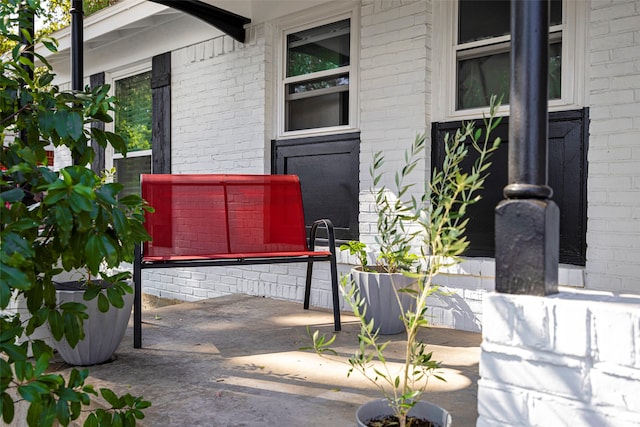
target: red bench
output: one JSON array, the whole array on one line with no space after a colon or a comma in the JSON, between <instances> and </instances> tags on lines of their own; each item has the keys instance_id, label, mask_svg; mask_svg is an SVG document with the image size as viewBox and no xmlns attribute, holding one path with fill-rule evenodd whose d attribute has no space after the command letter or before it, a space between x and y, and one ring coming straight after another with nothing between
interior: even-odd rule
<instances>
[{"instance_id":1,"label":"red bench","mask_svg":"<svg viewBox=\"0 0 640 427\"><path fill-rule=\"evenodd\" d=\"M145 213L145 226L153 240L136 249L134 264L134 348L141 348L141 269L152 268L195 267L307 262L304 308L308 310L313 262L330 261L335 331L341 330L334 230L328 219L316 220L311 228L309 245L307 241L299 178L294 175L215 175L207 174L185 175L145 174L141 178L142 197L155 209L154 213ZM329 251L314 250L318 227L326 229Z\"/></svg>"}]
</instances>

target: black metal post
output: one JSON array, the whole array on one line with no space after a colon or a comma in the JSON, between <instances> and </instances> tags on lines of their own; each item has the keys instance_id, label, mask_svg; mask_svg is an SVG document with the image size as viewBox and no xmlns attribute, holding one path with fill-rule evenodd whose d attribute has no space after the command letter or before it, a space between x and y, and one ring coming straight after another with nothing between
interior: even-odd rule
<instances>
[{"instance_id":1,"label":"black metal post","mask_svg":"<svg viewBox=\"0 0 640 427\"><path fill-rule=\"evenodd\" d=\"M548 122L547 106L548 100L548 48L549 0L511 0L511 80L509 138L509 183L504 190L505 199L496 207L496 291L514 294L547 295L557 292L559 248L559 211L557 205L551 200L552 190L547 184Z\"/></svg>"},{"instance_id":2,"label":"black metal post","mask_svg":"<svg viewBox=\"0 0 640 427\"><path fill-rule=\"evenodd\" d=\"M72 90L83 90L83 9L82 0L72 0L70 12L71 14L71 34L72 38L71 43L71 82Z\"/></svg>"},{"instance_id":3,"label":"black metal post","mask_svg":"<svg viewBox=\"0 0 640 427\"><path fill-rule=\"evenodd\" d=\"M134 348L142 348L142 339L141 335L142 331L142 318L141 314L142 306L142 296L141 273L142 249L140 244L136 244L134 251L133 273L134 291L134 297L133 314L134 318L133 325L133 340Z\"/></svg>"}]
</instances>

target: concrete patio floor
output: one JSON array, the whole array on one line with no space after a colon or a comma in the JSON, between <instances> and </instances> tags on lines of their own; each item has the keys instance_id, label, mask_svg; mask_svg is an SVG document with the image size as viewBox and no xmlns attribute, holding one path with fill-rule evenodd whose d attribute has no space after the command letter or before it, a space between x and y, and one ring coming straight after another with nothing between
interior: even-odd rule
<instances>
[{"instance_id":1,"label":"concrete patio floor","mask_svg":"<svg viewBox=\"0 0 640 427\"><path fill-rule=\"evenodd\" d=\"M343 331L339 333L334 347L340 356L327 359L298 349L310 343L306 330L307 325L324 333L332 333L332 313L328 310L313 308L303 311L302 304L246 295L231 295L214 299L143 309L143 349L133 349L131 323L114 361L90 368L89 382L97 387L108 386L118 393L141 395L153 402L140 426L202 426L223 427L278 426L285 427L308 426L355 426L354 413L360 404L379 396L375 389L356 372L348 378L346 360L357 346L358 325L353 317L343 313ZM424 330L424 339L434 353L434 359L444 362L441 372L448 382L431 379L426 398L448 410L452 414L454 426L466 427L475 426L477 415L477 385L481 335L474 333L438 328ZM391 358L402 350L404 334L389 336ZM69 366L59 362L58 370L68 373Z\"/></svg>"}]
</instances>

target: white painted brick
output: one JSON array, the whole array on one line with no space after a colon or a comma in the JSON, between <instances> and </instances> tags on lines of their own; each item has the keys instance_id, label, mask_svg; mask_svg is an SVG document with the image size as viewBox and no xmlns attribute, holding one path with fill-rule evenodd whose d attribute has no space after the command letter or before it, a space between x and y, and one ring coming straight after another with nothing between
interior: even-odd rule
<instances>
[{"instance_id":1,"label":"white painted brick","mask_svg":"<svg viewBox=\"0 0 640 427\"><path fill-rule=\"evenodd\" d=\"M491 426L508 425L512 426L523 425L523 415L525 414L527 397L526 392L489 381L484 379L479 380L478 397L478 410L479 418L484 421L477 425Z\"/></svg>"},{"instance_id":2,"label":"white painted brick","mask_svg":"<svg viewBox=\"0 0 640 427\"><path fill-rule=\"evenodd\" d=\"M585 357L589 356L591 352L589 330L590 322L590 315L587 305L572 301L566 301L554 298L554 305L552 313L552 343L553 351L562 355L581 357Z\"/></svg>"},{"instance_id":3,"label":"white painted brick","mask_svg":"<svg viewBox=\"0 0 640 427\"><path fill-rule=\"evenodd\" d=\"M593 403L596 405L604 405L613 407L625 411L640 414L640 369L635 369L617 366L614 364L603 363L605 364L596 364L591 371L590 375L593 391Z\"/></svg>"},{"instance_id":4,"label":"white painted brick","mask_svg":"<svg viewBox=\"0 0 640 427\"><path fill-rule=\"evenodd\" d=\"M506 295L495 293L487 293L484 297L483 313L482 324L492 326L489 328L483 328L483 342L509 345L513 342L514 336L514 332L513 327L515 319L515 315L512 303Z\"/></svg>"},{"instance_id":5,"label":"white painted brick","mask_svg":"<svg viewBox=\"0 0 640 427\"><path fill-rule=\"evenodd\" d=\"M612 4L613 2L594 1L590 16L591 22L608 21L618 18L622 18L632 16L638 12L635 9L634 2L630 1L622 2L615 2L617 4Z\"/></svg>"},{"instance_id":6,"label":"white painted brick","mask_svg":"<svg viewBox=\"0 0 640 427\"><path fill-rule=\"evenodd\" d=\"M594 338L596 355L596 360L600 362L609 362L631 367L635 365L635 345L633 341L634 331L633 318L631 312L618 309L615 304L600 304L591 307L592 313L592 323Z\"/></svg>"},{"instance_id":7,"label":"white painted brick","mask_svg":"<svg viewBox=\"0 0 640 427\"><path fill-rule=\"evenodd\" d=\"M489 420L489 419L483 417L479 417L476 424L476 427L505 427L512 426L515 424L508 423L504 423L493 420Z\"/></svg>"},{"instance_id":8,"label":"white painted brick","mask_svg":"<svg viewBox=\"0 0 640 427\"><path fill-rule=\"evenodd\" d=\"M537 390L544 393L568 397L573 396L583 397L584 390L583 385L586 367L584 362L576 358L572 358L539 351L527 351L511 347L496 346L484 343L480 361L480 374L482 378L487 379L510 386L531 390Z\"/></svg>"},{"instance_id":9,"label":"white painted brick","mask_svg":"<svg viewBox=\"0 0 640 427\"><path fill-rule=\"evenodd\" d=\"M601 426L604 427L612 427L624 425L615 423L615 415L601 408L594 408L587 404L568 399L559 398L556 396L548 396L540 395L531 398L528 403L528 412L530 425L535 426L560 426L583 427Z\"/></svg>"}]
</instances>

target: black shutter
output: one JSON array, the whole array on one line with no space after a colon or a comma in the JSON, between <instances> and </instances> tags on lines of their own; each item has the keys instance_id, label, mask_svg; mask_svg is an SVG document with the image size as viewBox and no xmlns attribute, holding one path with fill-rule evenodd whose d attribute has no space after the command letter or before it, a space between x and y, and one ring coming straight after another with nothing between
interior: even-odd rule
<instances>
[{"instance_id":1,"label":"black shutter","mask_svg":"<svg viewBox=\"0 0 640 427\"><path fill-rule=\"evenodd\" d=\"M152 57L152 75L151 79L152 99L152 172L156 174L167 174L171 173L171 76L171 53L169 52Z\"/></svg>"},{"instance_id":2,"label":"black shutter","mask_svg":"<svg viewBox=\"0 0 640 427\"><path fill-rule=\"evenodd\" d=\"M575 265L585 265L586 255L587 195L586 187L587 177L588 121L588 109L549 113L549 175L548 182L554 193L552 198L560 208L560 262ZM467 230L470 246L465 255L472 256L493 257L495 252L494 235L494 211L498 202L504 199L502 192L508 181L508 117L505 117L492 136L500 136L504 144L493 157L489 175L482 193L483 199L468 209L469 223ZM461 125L460 121L459 122L434 123L432 127L432 168L439 168L443 161L444 156L443 141L446 133L453 133ZM476 126L481 127L483 122L478 121ZM470 158L467 164L471 165L474 159Z\"/></svg>"},{"instance_id":3,"label":"black shutter","mask_svg":"<svg viewBox=\"0 0 640 427\"><path fill-rule=\"evenodd\" d=\"M344 134L272 141L272 174L298 174L301 184L305 221L308 233L314 220L329 218L335 227L336 239L340 242L358 239L359 233L358 217L359 209L359 178L360 132Z\"/></svg>"},{"instance_id":4,"label":"black shutter","mask_svg":"<svg viewBox=\"0 0 640 427\"><path fill-rule=\"evenodd\" d=\"M94 158L91 165L91 169L97 174L100 174L105 168L105 149L99 145L95 139L91 139L91 145L94 151ZM105 83L105 72L100 72L102 73L97 73L90 76L90 86L92 89ZM104 131L105 127L104 122L92 122L91 125L92 128L96 128Z\"/></svg>"}]
</instances>

